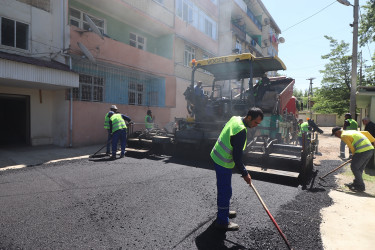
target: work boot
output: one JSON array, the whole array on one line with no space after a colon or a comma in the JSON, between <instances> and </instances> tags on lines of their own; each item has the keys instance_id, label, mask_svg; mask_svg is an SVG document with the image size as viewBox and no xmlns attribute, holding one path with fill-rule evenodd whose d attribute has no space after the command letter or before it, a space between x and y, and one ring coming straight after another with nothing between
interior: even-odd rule
<instances>
[{"instance_id":1,"label":"work boot","mask_svg":"<svg viewBox=\"0 0 375 250\"><path fill-rule=\"evenodd\" d=\"M231 210L230 212L229 210L229 218L231 219L236 217L236 211Z\"/></svg>"},{"instance_id":2,"label":"work boot","mask_svg":"<svg viewBox=\"0 0 375 250\"><path fill-rule=\"evenodd\" d=\"M360 187L360 186L353 184L355 183L350 183L348 184L343 184L346 186L352 191L359 192L364 192L365 190L365 188L364 187Z\"/></svg>"},{"instance_id":3,"label":"work boot","mask_svg":"<svg viewBox=\"0 0 375 250\"><path fill-rule=\"evenodd\" d=\"M235 231L239 230L239 225L235 223L231 222L230 222L227 224L218 224L216 221L215 226L216 228L222 230L231 231Z\"/></svg>"},{"instance_id":4,"label":"work boot","mask_svg":"<svg viewBox=\"0 0 375 250\"><path fill-rule=\"evenodd\" d=\"M116 158L116 156L112 156L108 159L111 160L115 160Z\"/></svg>"},{"instance_id":5,"label":"work boot","mask_svg":"<svg viewBox=\"0 0 375 250\"><path fill-rule=\"evenodd\" d=\"M124 158L124 154L121 154L119 158Z\"/></svg>"}]
</instances>

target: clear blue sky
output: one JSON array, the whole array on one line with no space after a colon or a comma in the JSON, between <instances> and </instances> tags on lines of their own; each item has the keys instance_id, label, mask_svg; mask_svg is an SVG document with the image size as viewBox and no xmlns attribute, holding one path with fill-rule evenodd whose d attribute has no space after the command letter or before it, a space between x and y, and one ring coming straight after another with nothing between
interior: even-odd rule
<instances>
[{"instance_id":1,"label":"clear blue sky","mask_svg":"<svg viewBox=\"0 0 375 250\"><path fill-rule=\"evenodd\" d=\"M296 80L295 88L302 90L308 89L310 81L306 80L313 77L317 78L313 82L313 87L319 87L323 76L319 72L328 61L321 59L322 55L329 53L330 49L328 40L324 38L324 35L328 35L339 41L344 41L350 44L349 54L352 52L352 46L353 36L352 32L353 28L348 25L353 22L353 7L343 5L336 1L330 0L261 0L281 30L281 37L285 37L285 43L279 45L279 57L285 63L287 70L278 72ZM366 65L370 65L370 60L371 56L374 52L375 47L373 43L368 47L358 48L358 52L362 51L363 58L369 61ZM366 0L359 0L360 6L366 3ZM364 13L364 9L360 9L360 13ZM349 0L353 5L355 0ZM301 21L309 17L310 18L302 22Z\"/></svg>"}]
</instances>

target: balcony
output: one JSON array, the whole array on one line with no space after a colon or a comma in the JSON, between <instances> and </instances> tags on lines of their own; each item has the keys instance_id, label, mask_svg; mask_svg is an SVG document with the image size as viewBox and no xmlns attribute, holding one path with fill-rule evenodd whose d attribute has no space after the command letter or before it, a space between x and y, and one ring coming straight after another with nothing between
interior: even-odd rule
<instances>
[{"instance_id":1,"label":"balcony","mask_svg":"<svg viewBox=\"0 0 375 250\"><path fill-rule=\"evenodd\" d=\"M232 21L231 24L231 29L234 34L241 40L244 41L246 40L245 25L240 25L236 22Z\"/></svg>"},{"instance_id":2,"label":"balcony","mask_svg":"<svg viewBox=\"0 0 375 250\"><path fill-rule=\"evenodd\" d=\"M234 0L233 4L232 13L231 12L232 19L242 20L242 21L246 26L246 32L258 35L262 35L262 25L255 15L248 7L246 3L242 0Z\"/></svg>"}]
</instances>

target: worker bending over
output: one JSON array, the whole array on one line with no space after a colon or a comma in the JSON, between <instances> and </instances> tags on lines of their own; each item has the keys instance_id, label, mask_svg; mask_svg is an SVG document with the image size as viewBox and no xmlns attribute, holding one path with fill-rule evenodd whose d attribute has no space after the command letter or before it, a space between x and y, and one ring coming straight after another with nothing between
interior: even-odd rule
<instances>
[{"instance_id":1,"label":"worker bending over","mask_svg":"<svg viewBox=\"0 0 375 250\"><path fill-rule=\"evenodd\" d=\"M123 158L125 154L126 142L126 132L127 126L125 121L131 123L131 119L127 116L119 113L109 112L108 116L110 120L109 122L111 134L112 136L112 155L110 159L114 160L115 158L116 160L117 144L120 139L121 145L121 149L120 158Z\"/></svg>"},{"instance_id":2,"label":"worker bending over","mask_svg":"<svg viewBox=\"0 0 375 250\"><path fill-rule=\"evenodd\" d=\"M246 147L247 143L247 128L253 128L260 124L263 119L263 113L261 109L257 108L251 108L247 113L246 117L234 116L228 121L221 132L219 137L210 154L210 155L213 160L216 173L217 185L217 207L218 205L217 219L215 225L218 229L233 230L239 230L239 225L229 221L229 217L234 218L237 212L229 210L231 195L232 197L232 188L231 184L232 170L235 166L240 172L246 183L251 184L251 177L247 171L242 161L242 157L243 151Z\"/></svg>"},{"instance_id":3,"label":"worker bending over","mask_svg":"<svg viewBox=\"0 0 375 250\"><path fill-rule=\"evenodd\" d=\"M374 152L374 148L373 144L375 140L368 131L343 130L339 127L332 128L332 134L341 139L349 148L353 155L352 158L351 169L353 173L354 177L353 183L345 184L350 190L355 191L361 192L365 191L365 184L362 177L363 172L368 162L371 158Z\"/></svg>"}]
</instances>

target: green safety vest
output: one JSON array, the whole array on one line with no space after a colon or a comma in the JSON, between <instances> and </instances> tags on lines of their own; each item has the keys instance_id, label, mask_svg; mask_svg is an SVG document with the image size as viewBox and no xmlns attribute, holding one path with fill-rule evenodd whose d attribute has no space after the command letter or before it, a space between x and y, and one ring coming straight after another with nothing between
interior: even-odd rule
<instances>
[{"instance_id":1,"label":"green safety vest","mask_svg":"<svg viewBox=\"0 0 375 250\"><path fill-rule=\"evenodd\" d=\"M347 130L357 130L358 126L358 124L355 120L351 119L346 119L348 120L350 124L346 129Z\"/></svg>"},{"instance_id":2,"label":"green safety vest","mask_svg":"<svg viewBox=\"0 0 375 250\"><path fill-rule=\"evenodd\" d=\"M105 129L109 130L110 128L110 123L109 125L110 118L108 116L109 112L108 112L105 117L104 128Z\"/></svg>"},{"instance_id":3,"label":"green safety vest","mask_svg":"<svg viewBox=\"0 0 375 250\"><path fill-rule=\"evenodd\" d=\"M358 131L348 130L350 131L347 130L343 131L341 136L345 135L348 136L348 135L352 137L353 139L352 146L354 147L355 151L355 153L361 153L369 150L374 149L369 139L364 135L360 132Z\"/></svg>"},{"instance_id":4,"label":"green safety vest","mask_svg":"<svg viewBox=\"0 0 375 250\"><path fill-rule=\"evenodd\" d=\"M148 118L152 119L151 116L147 115L145 117L145 125L146 129L152 129L154 124L153 123L149 123L148 120Z\"/></svg>"},{"instance_id":5,"label":"green safety vest","mask_svg":"<svg viewBox=\"0 0 375 250\"><path fill-rule=\"evenodd\" d=\"M240 116L233 116L226 124L223 129L210 154L211 157L215 163L226 168L230 169L234 168L235 164L233 160L233 148L230 142L230 138L245 129L247 136L247 130ZM246 139L243 147L243 151L246 147L247 139Z\"/></svg>"},{"instance_id":6,"label":"green safety vest","mask_svg":"<svg viewBox=\"0 0 375 250\"><path fill-rule=\"evenodd\" d=\"M308 126L309 128L308 122L304 122L301 124L299 124L300 130L298 134L299 137L302 137L302 133L305 132L307 133L309 131Z\"/></svg>"},{"instance_id":7,"label":"green safety vest","mask_svg":"<svg viewBox=\"0 0 375 250\"><path fill-rule=\"evenodd\" d=\"M111 116L110 119L112 122L112 133L116 132L118 130L127 128L125 121L122 117L121 114L115 114Z\"/></svg>"}]
</instances>

